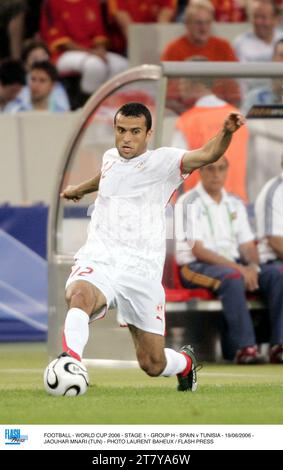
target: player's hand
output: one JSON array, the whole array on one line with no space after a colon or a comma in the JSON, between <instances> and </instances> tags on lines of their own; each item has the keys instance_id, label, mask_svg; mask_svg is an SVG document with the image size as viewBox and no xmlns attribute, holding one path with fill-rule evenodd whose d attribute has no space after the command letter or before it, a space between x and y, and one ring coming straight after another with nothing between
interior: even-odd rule
<instances>
[{"instance_id":1,"label":"player's hand","mask_svg":"<svg viewBox=\"0 0 283 470\"><path fill-rule=\"evenodd\" d=\"M79 201L83 197L83 193L81 193L78 189L78 187L76 186L69 185L60 193L60 197L68 200L72 200L75 202Z\"/></svg>"},{"instance_id":2,"label":"player's hand","mask_svg":"<svg viewBox=\"0 0 283 470\"><path fill-rule=\"evenodd\" d=\"M224 123L224 129L232 133L233 133L238 130L241 126L245 124L245 118L242 114L235 112L231 112L225 120Z\"/></svg>"}]
</instances>

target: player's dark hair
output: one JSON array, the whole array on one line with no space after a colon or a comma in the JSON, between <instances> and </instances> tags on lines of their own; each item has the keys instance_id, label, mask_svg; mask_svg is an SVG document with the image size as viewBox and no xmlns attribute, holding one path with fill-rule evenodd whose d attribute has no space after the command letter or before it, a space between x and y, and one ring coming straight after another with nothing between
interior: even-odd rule
<instances>
[{"instance_id":1,"label":"player's dark hair","mask_svg":"<svg viewBox=\"0 0 283 470\"><path fill-rule=\"evenodd\" d=\"M30 72L32 72L34 70L41 70L45 72L48 75L52 82L56 82L58 79L58 73L56 67L51 63L47 61L38 61L40 62L35 62L31 67Z\"/></svg>"},{"instance_id":2,"label":"player's dark hair","mask_svg":"<svg viewBox=\"0 0 283 470\"><path fill-rule=\"evenodd\" d=\"M119 113L127 117L137 117L144 116L146 121L146 127L148 132L151 129L152 125L152 118L151 114L149 110L146 106L141 103L135 102L130 102L120 107L116 113L114 117L114 124L116 124L116 118Z\"/></svg>"}]
</instances>

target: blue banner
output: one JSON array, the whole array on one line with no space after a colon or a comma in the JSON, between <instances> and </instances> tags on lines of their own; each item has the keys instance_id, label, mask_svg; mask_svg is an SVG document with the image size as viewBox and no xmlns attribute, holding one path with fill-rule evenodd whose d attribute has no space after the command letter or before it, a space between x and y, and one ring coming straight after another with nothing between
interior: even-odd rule
<instances>
[{"instance_id":1,"label":"blue banner","mask_svg":"<svg viewBox=\"0 0 283 470\"><path fill-rule=\"evenodd\" d=\"M26 207L14 207L5 205L0 207L0 254L1 258L0 269L0 341L39 341L46 340L47 330L47 324L48 272L46 254L47 227L48 207L41 205Z\"/></svg>"}]
</instances>

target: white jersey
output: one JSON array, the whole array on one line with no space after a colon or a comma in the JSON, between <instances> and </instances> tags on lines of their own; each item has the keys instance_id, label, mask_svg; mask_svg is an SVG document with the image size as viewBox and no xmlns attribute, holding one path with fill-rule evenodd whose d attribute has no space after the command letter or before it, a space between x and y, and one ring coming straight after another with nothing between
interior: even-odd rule
<instances>
[{"instance_id":1,"label":"white jersey","mask_svg":"<svg viewBox=\"0 0 283 470\"><path fill-rule=\"evenodd\" d=\"M98 193L91 219L86 243L75 256L76 259L87 259L110 265L113 269L152 279L161 280L166 250L166 231L165 208L170 197L174 191L183 181L181 173L181 160L186 151L182 149L164 147L154 150L149 150L137 157L130 159L126 159L120 156L116 148L108 150L103 157L101 176Z\"/></svg>"}]
</instances>

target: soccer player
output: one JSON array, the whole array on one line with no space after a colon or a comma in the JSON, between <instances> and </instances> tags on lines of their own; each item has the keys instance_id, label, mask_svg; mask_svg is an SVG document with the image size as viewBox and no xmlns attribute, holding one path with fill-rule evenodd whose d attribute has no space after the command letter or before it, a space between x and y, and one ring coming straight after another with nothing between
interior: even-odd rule
<instances>
[{"instance_id":1,"label":"soccer player","mask_svg":"<svg viewBox=\"0 0 283 470\"><path fill-rule=\"evenodd\" d=\"M64 326L63 347L64 353L80 360L89 335L89 317L101 318L109 307L117 307L119 315L128 326L134 342L137 357L140 367L150 376L171 376L177 374L179 391L195 391L197 387L196 367L197 361L191 348L187 345L178 352L164 347L165 313L165 296L161 282L165 253L165 207L172 193L183 181L182 175L190 174L193 170L217 160L224 154L230 143L233 133L244 124L244 117L238 113L230 113L225 120L219 133L199 149L191 151L175 148L159 148L155 150L147 150L147 145L152 133L152 121L150 112L142 103L129 103L122 106L116 113L114 119L115 143L116 147L104 152L101 172L91 179L76 186L68 186L62 192L60 196L77 202L87 193L98 192L87 241L74 257L76 261L66 285L66 298L69 308Z\"/></svg>"}]
</instances>

